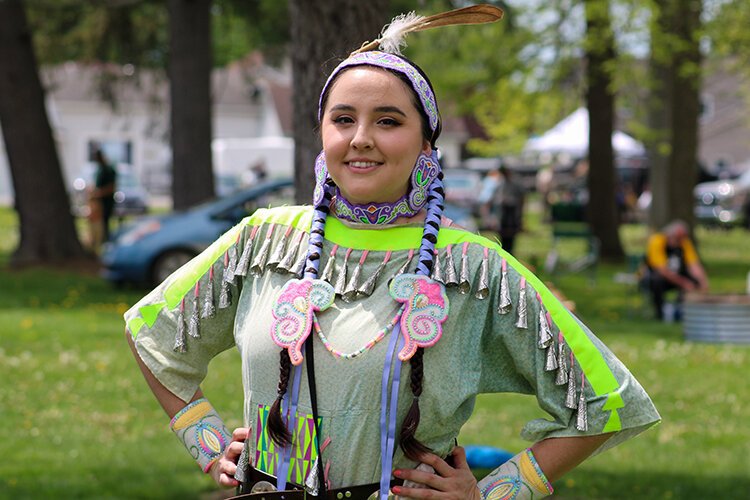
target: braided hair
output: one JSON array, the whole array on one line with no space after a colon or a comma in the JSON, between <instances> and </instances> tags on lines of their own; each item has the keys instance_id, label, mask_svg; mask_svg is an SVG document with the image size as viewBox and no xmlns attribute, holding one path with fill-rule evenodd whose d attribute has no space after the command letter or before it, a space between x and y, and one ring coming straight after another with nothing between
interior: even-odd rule
<instances>
[{"instance_id":1,"label":"braided hair","mask_svg":"<svg viewBox=\"0 0 750 500\"><path fill-rule=\"evenodd\" d=\"M419 398L423 389L423 348L419 348L410 360L410 386L413 397L411 405L403 422L399 440L400 446L408 458L418 461L421 454L431 451L427 446L417 440L415 436L420 420ZM443 173L439 172L429 189L425 222L420 248L416 274L430 277L434 261L434 252L444 205ZM305 277L315 279L318 275L326 222L336 185L329 179L322 184L323 195L314 208L314 214L310 234L305 272ZM284 447L291 443L291 435L285 425L280 411L283 398L286 393L291 371L291 361L285 348L280 355L280 377L276 399L270 409L267 426L269 435L274 442ZM441 123L439 119L434 131L430 126L429 118L423 108L420 99L407 76L400 72L389 68L381 68L402 80L411 91L414 103L422 122L422 135L430 144L433 150L433 158L437 159L435 144L441 132ZM403 56L398 56L417 70L432 89L432 85L423 70ZM324 110L333 81L321 97L321 110ZM349 69L357 66L351 66L341 70L335 78Z\"/></svg>"}]
</instances>

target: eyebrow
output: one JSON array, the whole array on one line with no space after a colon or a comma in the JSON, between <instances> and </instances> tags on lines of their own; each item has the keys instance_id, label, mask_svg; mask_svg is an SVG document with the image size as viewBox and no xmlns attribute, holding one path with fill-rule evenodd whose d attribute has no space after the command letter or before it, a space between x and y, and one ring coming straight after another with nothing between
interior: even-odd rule
<instances>
[{"instance_id":1,"label":"eyebrow","mask_svg":"<svg viewBox=\"0 0 750 500\"><path fill-rule=\"evenodd\" d=\"M374 112L385 113L395 113L404 117L408 116L401 109L395 106L380 106L375 108ZM337 104L331 108L331 111L356 111L356 108L354 106L346 104Z\"/></svg>"}]
</instances>

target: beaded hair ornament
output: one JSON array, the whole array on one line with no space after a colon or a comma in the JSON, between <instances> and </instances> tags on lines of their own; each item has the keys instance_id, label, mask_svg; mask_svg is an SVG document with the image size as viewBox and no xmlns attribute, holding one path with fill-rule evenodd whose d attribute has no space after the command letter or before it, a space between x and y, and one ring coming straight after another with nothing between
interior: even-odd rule
<instances>
[{"instance_id":1,"label":"beaded hair ornament","mask_svg":"<svg viewBox=\"0 0 750 500\"><path fill-rule=\"evenodd\" d=\"M433 153L419 156L411 177L412 190L395 203L355 205L344 199L328 174L323 151L317 158L315 168L314 210L303 279L288 281L273 312L271 335L275 343L281 347L280 376L277 398L269 412L268 429L273 440L286 449L293 439L289 429L296 429L295 417L305 347L314 327L319 327L315 316L332 305L335 293L330 284L318 277L327 217L332 206L338 217L370 224L387 224L399 217L413 215L426 206L425 222L415 274L403 274L391 283L390 292L395 301L402 304L392 323L390 354L398 347L398 356L388 355L384 364L381 400L381 484L379 498L388 498L394 448L400 370L397 363L407 361L411 363L412 404L402 425L400 444L407 456L416 460L419 454L430 450L413 437L419 422L419 399L422 389L422 349L434 345L440 338L449 307L443 284L430 278L434 262L435 248L442 215L444 198L442 174L434 145L440 130L440 119L434 93L428 80L417 67L398 55L408 33L441 26L494 22L502 17L503 11L491 5L477 5L426 17L411 13L397 17L386 27L379 39L365 44L334 69L321 92L319 119L323 116L322 101L335 77L348 67L365 65L384 68L406 77L419 100L432 134ZM278 488L285 488L289 455L284 455L278 473ZM325 491L325 482L320 480L320 467L314 467L311 491L317 495L319 486ZM286 404L289 421L284 422L281 415L282 403ZM285 398L289 382L292 386L291 398Z\"/></svg>"}]
</instances>

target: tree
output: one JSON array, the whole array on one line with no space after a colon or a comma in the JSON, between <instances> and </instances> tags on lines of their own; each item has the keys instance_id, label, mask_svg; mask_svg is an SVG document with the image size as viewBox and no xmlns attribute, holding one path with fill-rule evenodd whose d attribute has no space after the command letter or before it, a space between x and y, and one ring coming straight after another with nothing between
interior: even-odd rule
<instances>
[{"instance_id":1,"label":"tree","mask_svg":"<svg viewBox=\"0 0 750 500\"><path fill-rule=\"evenodd\" d=\"M383 25L387 22L388 0L373 0L366 2L351 0L331 0L323 2L313 2L306 0L289 0L292 38L291 54L294 89L293 105L294 109L295 171L295 196L299 203L310 203L314 184L314 160L320 150L320 143L317 131L318 97L326 76L338 62L363 42L377 37Z\"/></svg>"},{"instance_id":2,"label":"tree","mask_svg":"<svg viewBox=\"0 0 750 500\"><path fill-rule=\"evenodd\" d=\"M624 256L618 230L619 223L614 194L616 189L616 179L612 141L612 135L614 128L614 111L615 97L612 88L611 72L616 59L614 38L609 11L609 2L605 0L585 0L586 30L587 87L586 100L589 113L589 166L587 183L589 192L588 217L592 233L601 243L600 254L604 260L621 260Z\"/></svg>"},{"instance_id":3,"label":"tree","mask_svg":"<svg viewBox=\"0 0 750 500\"><path fill-rule=\"evenodd\" d=\"M654 23L652 31L651 79L657 86L651 100L652 105L662 107L666 112L661 117L656 111L652 113L652 127L656 132L656 142L651 144L651 152L653 156L651 184L653 199L650 217L652 227L659 227L675 219L682 219L689 223L694 222L693 207L693 193L697 172L698 120L700 113L701 63L700 38L702 4L700 0L661 0L654 3Z\"/></svg>"},{"instance_id":4,"label":"tree","mask_svg":"<svg viewBox=\"0 0 750 500\"><path fill-rule=\"evenodd\" d=\"M59 161L45 107L44 95L22 0L1 0L0 5L0 119L12 176L16 207L20 222L20 241L10 260L15 264L27 264L59 262L82 258L86 255L77 237Z\"/></svg>"},{"instance_id":5,"label":"tree","mask_svg":"<svg viewBox=\"0 0 750 500\"><path fill-rule=\"evenodd\" d=\"M168 71L170 80L171 114L172 172L173 176L172 189L174 209L182 209L214 197L211 145L211 53L210 15L211 0L170 0L168 4L170 32L170 50Z\"/></svg>"}]
</instances>

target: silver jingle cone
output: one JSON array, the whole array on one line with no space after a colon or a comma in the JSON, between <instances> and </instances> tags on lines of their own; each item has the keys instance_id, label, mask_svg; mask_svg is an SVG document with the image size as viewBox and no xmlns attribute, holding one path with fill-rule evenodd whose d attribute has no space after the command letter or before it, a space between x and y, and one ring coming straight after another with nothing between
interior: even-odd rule
<instances>
[{"instance_id":1,"label":"silver jingle cone","mask_svg":"<svg viewBox=\"0 0 750 500\"><path fill-rule=\"evenodd\" d=\"M207 283L206 290L204 293L204 300L201 315L202 318L211 318L215 316L214 292L213 291L214 287L213 282L209 273L209 277Z\"/></svg>"},{"instance_id":2,"label":"silver jingle cone","mask_svg":"<svg viewBox=\"0 0 750 500\"><path fill-rule=\"evenodd\" d=\"M296 263L292 267L289 272L297 278L301 279L304 272L304 268L307 258L306 252L302 252L299 257Z\"/></svg>"},{"instance_id":3,"label":"silver jingle cone","mask_svg":"<svg viewBox=\"0 0 750 500\"><path fill-rule=\"evenodd\" d=\"M317 455L311 467L305 482L305 489L307 493L313 496L318 496L319 490L319 480L318 476L319 466L319 458Z\"/></svg>"},{"instance_id":4,"label":"silver jingle cone","mask_svg":"<svg viewBox=\"0 0 750 500\"><path fill-rule=\"evenodd\" d=\"M298 243L293 243L290 247L281 261L277 264L276 269L277 272L285 272L283 273L291 272L291 268L294 266L299 247Z\"/></svg>"},{"instance_id":5,"label":"silver jingle cone","mask_svg":"<svg viewBox=\"0 0 750 500\"><path fill-rule=\"evenodd\" d=\"M179 353L183 353L187 352L186 324L184 315L184 311L181 309L178 315L178 319L177 330L174 343L173 350Z\"/></svg>"},{"instance_id":6,"label":"silver jingle cone","mask_svg":"<svg viewBox=\"0 0 750 500\"><path fill-rule=\"evenodd\" d=\"M325 267L321 276L322 280L326 281L327 283L332 284L333 274L334 269L335 265L335 253L330 255Z\"/></svg>"},{"instance_id":7,"label":"silver jingle cone","mask_svg":"<svg viewBox=\"0 0 750 500\"><path fill-rule=\"evenodd\" d=\"M461 267L459 281L459 292L462 294L466 294L470 293L471 289L471 283L469 274L468 255L467 253L463 253L461 259Z\"/></svg>"},{"instance_id":8,"label":"silver jingle cone","mask_svg":"<svg viewBox=\"0 0 750 500\"><path fill-rule=\"evenodd\" d=\"M357 298L360 278L362 270L362 264L358 263L355 267L342 295L343 300L346 302L352 302Z\"/></svg>"},{"instance_id":9,"label":"silver jingle cone","mask_svg":"<svg viewBox=\"0 0 750 500\"><path fill-rule=\"evenodd\" d=\"M358 293L364 296L369 297L373 292L378 280L380 275L384 269L386 265L386 261L384 259L379 265L373 275L364 282L358 289Z\"/></svg>"},{"instance_id":10,"label":"silver jingle cone","mask_svg":"<svg viewBox=\"0 0 750 500\"><path fill-rule=\"evenodd\" d=\"M199 297L195 295L192 301L192 309L191 314L188 325L188 335L194 338L200 338L199 323L200 323L199 314Z\"/></svg>"},{"instance_id":11,"label":"silver jingle cone","mask_svg":"<svg viewBox=\"0 0 750 500\"><path fill-rule=\"evenodd\" d=\"M252 255L253 239L252 237L248 237L244 247L243 251L237 264L235 270L235 276L245 277L247 274L249 269L251 256Z\"/></svg>"},{"instance_id":12,"label":"silver jingle cone","mask_svg":"<svg viewBox=\"0 0 750 500\"><path fill-rule=\"evenodd\" d=\"M448 287L453 287L458 286L459 283L456 271L453 257L451 249L446 249L445 264L445 285Z\"/></svg>"},{"instance_id":13,"label":"silver jingle cone","mask_svg":"<svg viewBox=\"0 0 750 500\"><path fill-rule=\"evenodd\" d=\"M344 294L346 287L347 279L348 256L346 253L343 262L340 268L337 276L336 283L334 289L335 293L340 296Z\"/></svg>"},{"instance_id":14,"label":"silver jingle cone","mask_svg":"<svg viewBox=\"0 0 750 500\"><path fill-rule=\"evenodd\" d=\"M554 343L549 343L551 344L547 347L546 354L545 371L555 371L558 367L556 351Z\"/></svg>"},{"instance_id":15,"label":"silver jingle cone","mask_svg":"<svg viewBox=\"0 0 750 500\"><path fill-rule=\"evenodd\" d=\"M512 309L512 302L510 294L510 290L508 281L507 270L503 270L501 275L500 288L500 299L499 304L497 310L499 314L508 314Z\"/></svg>"},{"instance_id":16,"label":"silver jingle cone","mask_svg":"<svg viewBox=\"0 0 750 500\"><path fill-rule=\"evenodd\" d=\"M413 259L413 254L410 254L405 263L396 271L397 272L392 275L388 281L389 286L390 286L390 282L396 277L402 274L407 273Z\"/></svg>"},{"instance_id":17,"label":"silver jingle cone","mask_svg":"<svg viewBox=\"0 0 750 500\"><path fill-rule=\"evenodd\" d=\"M489 295L489 288L488 265L489 267L488 259L485 255L482 260L480 270L479 283L478 288L475 294L475 297L480 300L486 299Z\"/></svg>"},{"instance_id":18,"label":"silver jingle cone","mask_svg":"<svg viewBox=\"0 0 750 500\"><path fill-rule=\"evenodd\" d=\"M568 408L573 409L577 409L577 393L575 385L575 373L572 365L569 370L568 377L568 384L565 405Z\"/></svg>"},{"instance_id":19,"label":"silver jingle cone","mask_svg":"<svg viewBox=\"0 0 750 500\"><path fill-rule=\"evenodd\" d=\"M260 249L256 255L250 268L250 274L255 277L258 277L262 275L265 269L269 251L271 243L271 237L266 237L263 242Z\"/></svg>"},{"instance_id":20,"label":"silver jingle cone","mask_svg":"<svg viewBox=\"0 0 750 500\"><path fill-rule=\"evenodd\" d=\"M223 309L227 308L231 306L231 294L230 283L225 280L222 280L220 291L218 307L219 309ZM225 269L225 276L227 272Z\"/></svg>"},{"instance_id":21,"label":"silver jingle cone","mask_svg":"<svg viewBox=\"0 0 750 500\"><path fill-rule=\"evenodd\" d=\"M552 343L553 339L548 321L547 322L546 312L542 306L539 311L539 330L538 349L545 349Z\"/></svg>"},{"instance_id":22,"label":"silver jingle cone","mask_svg":"<svg viewBox=\"0 0 750 500\"><path fill-rule=\"evenodd\" d=\"M434 255L433 266L431 275L431 279L440 283L444 283L444 281L441 262L440 263L439 253L435 251Z\"/></svg>"},{"instance_id":23,"label":"silver jingle cone","mask_svg":"<svg viewBox=\"0 0 750 500\"><path fill-rule=\"evenodd\" d=\"M223 277L223 280L229 283L235 283L235 274L237 262L237 251L235 246L229 247L228 254L229 256Z\"/></svg>"},{"instance_id":24,"label":"silver jingle cone","mask_svg":"<svg viewBox=\"0 0 750 500\"><path fill-rule=\"evenodd\" d=\"M582 387L580 395L578 402L577 414L576 427L578 431L585 432L588 430L587 407L587 403L584 392L583 387Z\"/></svg>"},{"instance_id":25,"label":"silver jingle cone","mask_svg":"<svg viewBox=\"0 0 750 500\"><path fill-rule=\"evenodd\" d=\"M526 290L523 286L520 290L519 296L518 309L517 308L518 315L516 323L516 328L527 329L528 327L528 322L527 301Z\"/></svg>"},{"instance_id":26,"label":"silver jingle cone","mask_svg":"<svg viewBox=\"0 0 750 500\"><path fill-rule=\"evenodd\" d=\"M568 376L567 355L565 345L562 341L558 345L558 366L555 384L559 386L566 384L568 381Z\"/></svg>"},{"instance_id":27,"label":"silver jingle cone","mask_svg":"<svg viewBox=\"0 0 750 500\"><path fill-rule=\"evenodd\" d=\"M275 270L283 258L286 250L286 237L282 237L279 241L276 247L266 263L266 268L273 270Z\"/></svg>"}]
</instances>

